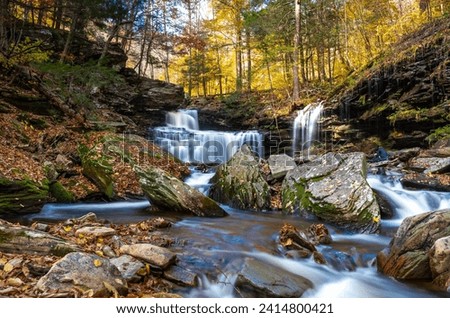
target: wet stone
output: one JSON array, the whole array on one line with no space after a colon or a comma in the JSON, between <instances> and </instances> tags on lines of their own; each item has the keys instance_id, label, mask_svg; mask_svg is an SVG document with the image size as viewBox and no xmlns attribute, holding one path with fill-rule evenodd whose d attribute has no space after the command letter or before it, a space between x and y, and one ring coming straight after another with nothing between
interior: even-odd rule
<instances>
[{"instance_id":1,"label":"wet stone","mask_svg":"<svg viewBox=\"0 0 450 318\"><path fill-rule=\"evenodd\" d=\"M172 266L164 272L164 278L179 285L192 287L196 287L198 284L198 275L179 266L174 265L176 266Z\"/></svg>"},{"instance_id":2,"label":"wet stone","mask_svg":"<svg viewBox=\"0 0 450 318\"><path fill-rule=\"evenodd\" d=\"M238 274L236 281L236 288L243 297L281 297L286 298L297 297L301 297L305 291L313 287L312 282L301 276L296 275L267 263L251 258L247 258L241 270Z\"/></svg>"}]
</instances>

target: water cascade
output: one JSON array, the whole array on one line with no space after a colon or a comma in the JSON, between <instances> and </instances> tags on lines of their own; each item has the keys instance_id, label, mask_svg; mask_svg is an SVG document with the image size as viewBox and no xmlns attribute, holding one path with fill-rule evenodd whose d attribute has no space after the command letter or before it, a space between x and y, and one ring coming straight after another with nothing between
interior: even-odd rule
<instances>
[{"instance_id":1,"label":"water cascade","mask_svg":"<svg viewBox=\"0 0 450 318\"><path fill-rule=\"evenodd\" d=\"M294 121L293 134L293 152L295 155L298 151L301 154L305 155L304 151L308 152L305 154L309 155L310 147L314 141L317 141L320 133L320 122L321 116L323 109L323 101L318 103L312 103L308 105L303 109L299 111L297 116Z\"/></svg>"},{"instance_id":2,"label":"water cascade","mask_svg":"<svg viewBox=\"0 0 450 318\"><path fill-rule=\"evenodd\" d=\"M383 225L389 225L398 226L404 218L421 213L443 209L450 209L450 193L425 190L410 190L404 189L400 181L400 175L369 175L367 179L370 186L376 191L388 199L395 213L392 220L384 220Z\"/></svg>"},{"instance_id":3,"label":"water cascade","mask_svg":"<svg viewBox=\"0 0 450 318\"><path fill-rule=\"evenodd\" d=\"M154 142L184 162L195 163L203 163L207 164L214 163L219 164L228 161L242 145L247 144L258 155L262 158L263 152L263 141L262 134L255 130L237 132L207 131L199 130L198 117L197 110L181 110L177 112L169 112L166 116L166 126L153 128L153 132Z\"/></svg>"}]
</instances>

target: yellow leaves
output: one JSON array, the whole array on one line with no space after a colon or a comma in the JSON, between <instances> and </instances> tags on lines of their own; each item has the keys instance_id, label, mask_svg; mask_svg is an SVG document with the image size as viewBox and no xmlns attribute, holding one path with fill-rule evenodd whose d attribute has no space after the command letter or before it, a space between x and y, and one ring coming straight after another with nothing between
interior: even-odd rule
<instances>
[{"instance_id":1,"label":"yellow leaves","mask_svg":"<svg viewBox=\"0 0 450 318\"><path fill-rule=\"evenodd\" d=\"M372 222L379 223L380 221L380 216L374 216L372 220L374 221Z\"/></svg>"},{"instance_id":2,"label":"yellow leaves","mask_svg":"<svg viewBox=\"0 0 450 318\"><path fill-rule=\"evenodd\" d=\"M95 259L93 263L95 267L99 267L102 266L103 263L102 262L100 259Z\"/></svg>"},{"instance_id":3,"label":"yellow leaves","mask_svg":"<svg viewBox=\"0 0 450 318\"><path fill-rule=\"evenodd\" d=\"M73 230L71 229L74 228L70 225L66 225L64 226L63 227L63 228L65 232L69 232Z\"/></svg>"},{"instance_id":4,"label":"yellow leaves","mask_svg":"<svg viewBox=\"0 0 450 318\"><path fill-rule=\"evenodd\" d=\"M15 287L19 287L23 285L24 283L20 278L14 277L12 278L8 278L6 281L7 285Z\"/></svg>"},{"instance_id":5,"label":"yellow leaves","mask_svg":"<svg viewBox=\"0 0 450 318\"><path fill-rule=\"evenodd\" d=\"M7 273L8 273L14 270L14 266L10 263L9 262L5 264L3 268L3 271Z\"/></svg>"}]
</instances>

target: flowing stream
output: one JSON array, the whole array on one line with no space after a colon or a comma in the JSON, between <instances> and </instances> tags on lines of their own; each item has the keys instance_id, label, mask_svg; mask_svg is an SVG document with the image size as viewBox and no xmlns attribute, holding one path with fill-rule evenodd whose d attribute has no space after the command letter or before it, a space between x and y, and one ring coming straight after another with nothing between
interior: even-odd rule
<instances>
[{"instance_id":1,"label":"flowing stream","mask_svg":"<svg viewBox=\"0 0 450 318\"><path fill-rule=\"evenodd\" d=\"M404 217L438 208L450 208L450 193L439 193L427 191L410 191L403 188L397 178L374 175L370 175L368 179L370 184L378 190L383 189L383 194L394 205L394 220L383 221L381 234L350 234L342 232L330 226L333 243L328 246L319 246L319 251L335 260L326 265L319 265L310 260L293 260L281 257L276 241L278 232L284 223L290 223L299 228L307 229L310 223L295 216L288 216L275 213L259 213L237 210L224 206L230 216L222 219L187 218L175 224L169 231L186 243L178 249L184 255L181 259L195 268L201 268L204 275L201 288L184 291L186 296L197 297L236 297L238 293L233 284L240 267L246 257L251 257L307 278L312 281L315 287L305 293L303 297L419 297L450 296L428 290L425 285L400 282L380 274L376 271L375 260L376 254L388 246L394 231ZM192 185L202 178L207 178L208 174L197 178L191 177L190 181ZM344 265L350 261L356 267L351 270ZM411 207L406 214L407 207Z\"/></svg>"},{"instance_id":2,"label":"flowing stream","mask_svg":"<svg viewBox=\"0 0 450 318\"><path fill-rule=\"evenodd\" d=\"M389 201L395 213L391 220L382 220L380 234L349 234L329 226L333 240L332 244L318 246L319 251L328 257L328 265L319 265L310 259L295 260L282 257L277 242L277 235L284 223L290 223L301 229L306 229L312 223L297 216L236 210L226 206L222 206L230 215L223 218L182 217L167 232L175 238L177 243L171 248L178 253L179 265L193 270L201 275L201 285L197 288L183 288L176 291L187 297L240 297L234 283L245 259L251 257L276 267L307 278L315 285L305 293L305 297L449 297L448 293L444 294L434 291L429 284L400 282L380 274L376 271L375 258L377 253L387 247L396 229L405 217L423 212L450 207L450 193L426 191L414 191L403 189L397 174L385 175L368 175L368 183ZM218 162L229 159L242 144L247 143L257 153L262 154L262 137L257 131L245 132L225 132L203 131L199 129L197 112L190 110L167 114L167 126L154 129L157 142L185 162L205 163ZM148 212L143 212L150 202L144 201L97 204L47 204L41 213L26 216L28 223L35 220L59 221L80 216L89 212L96 212L98 216L116 223L133 223L149 218ZM192 174L185 182L206 194L214 171L206 166L192 166ZM304 140L312 140L316 123L310 123L308 128Z\"/></svg>"}]
</instances>

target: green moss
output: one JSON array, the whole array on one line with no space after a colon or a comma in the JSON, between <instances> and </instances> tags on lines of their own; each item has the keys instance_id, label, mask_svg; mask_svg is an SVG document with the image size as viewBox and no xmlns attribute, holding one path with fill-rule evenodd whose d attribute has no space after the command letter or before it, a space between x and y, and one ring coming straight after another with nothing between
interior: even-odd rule
<instances>
[{"instance_id":1,"label":"green moss","mask_svg":"<svg viewBox=\"0 0 450 318\"><path fill-rule=\"evenodd\" d=\"M12 236L11 234L1 230L0 228L0 243L10 242L9 241L11 240Z\"/></svg>"},{"instance_id":2,"label":"green moss","mask_svg":"<svg viewBox=\"0 0 450 318\"><path fill-rule=\"evenodd\" d=\"M57 244L51 248L50 253L53 255L62 257L72 252L75 252L78 251L74 248L66 244Z\"/></svg>"},{"instance_id":3,"label":"green moss","mask_svg":"<svg viewBox=\"0 0 450 318\"><path fill-rule=\"evenodd\" d=\"M56 181L56 182L51 183L49 187L50 195L58 201L56 202L67 203L74 202L75 200L73 194L64 187L60 182Z\"/></svg>"},{"instance_id":4,"label":"green moss","mask_svg":"<svg viewBox=\"0 0 450 318\"><path fill-rule=\"evenodd\" d=\"M87 177L91 179L97 186L108 198L112 198L115 196L113 183L113 179L112 175L113 171L112 166L109 162L109 158L102 154L98 159L96 152L90 150L87 146L82 144L78 149L80 157L82 162L83 174Z\"/></svg>"},{"instance_id":5,"label":"green moss","mask_svg":"<svg viewBox=\"0 0 450 318\"><path fill-rule=\"evenodd\" d=\"M3 212L38 212L41 205L48 201L48 183L46 179L40 184L27 179L21 180L9 180L4 178L0 178L0 210Z\"/></svg>"},{"instance_id":6,"label":"green moss","mask_svg":"<svg viewBox=\"0 0 450 318\"><path fill-rule=\"evenodd\" d=\"M442 139L446 139L450 138L450 124L436 129L432 131L432 133L425 139L431 144L437 142L437 141Z\"/></svg>"}]
</instances>

